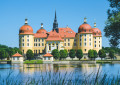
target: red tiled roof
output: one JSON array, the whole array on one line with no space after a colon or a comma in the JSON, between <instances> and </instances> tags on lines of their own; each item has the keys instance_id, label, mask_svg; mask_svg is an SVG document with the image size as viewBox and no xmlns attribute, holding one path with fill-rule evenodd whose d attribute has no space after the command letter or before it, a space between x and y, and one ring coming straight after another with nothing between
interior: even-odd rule
<instances>
[{"instance_id":1,"label":"red tiled roof","mask_svg":"<svg viewBox=\"0 0 120 85\"><path fill-rule=\"evenodd\" d=\"M54 56L49 53L46 54L42 56L45 57L51 57Z\"/></svg>"},{"instance_id":2,"label":"red tiled roof","mask_svg":"<svg viewBox=\"0 0 120 85\"><path fill-rule=\"evenodd\" d=\"M47 34L45 33L35 33L34 36L36 38L46 38L47 36Z\"/></svg>"},{"instance_id":3,"label":"red tiled roof","mask_svg":"<svg viewBox=\"0 0 120 85\"><path fill-rule=\"evenodd\" d=\"M13 55L11 56L13 57L23 57L21 54L17 53Z\"/></svg>"},{"instance_id":4,"label":"red tiled roof","mask_svg":"<svg viewBox=\"0 0 120 85\"><path fill-rule=\"evenodd\" d=\"M95 37L99 36L97 37L100 37L102 36L101 32L98 28L94 28L92 29L93 31L93 36Z\"/></svg>"},{"instance_id":5,"label":"red tiled roof","mask_svg":"<svg viewBox=\"0 0 120 85\"><path fill-rule=\"evenodd\" d=\"M33 34L33 30L31 26L27 25L24 25L20 28L19 33L20 34Z\"/></svg>"},{"instance_id":6,"label":"red tiled roof","mask_svg":"<svg viewBox=\"0 0 120 85\"><path fill-rule=\"evenodd\" d=\"M70 28L59 28L59 34L60 34L62 38L68 38L75 37L76 33Z\"/></svg>"},{"instance_id":7,"label":"red tiled roof","mask_svg":"<svg viewBox=\"0 0 120 85\"><path fill-rule=\"evenodd\" d=\"M46 41L63 41L63 40L60 35L61 34L57 33L54 29L54 31L51 31L47 34L49 34L48 39L47 37Z\"/></svg>"},{"instance_id":8,"label":"red tiled roof","mask_svg":"<svg viewBox=\"0 0 120 85\"><path fill-rule=\"evenodd\" d=\"M92 27L88 24L84 24L80 25L79 30L78 28L78 33L92 33Z\"/></svg>"}]
</instances>

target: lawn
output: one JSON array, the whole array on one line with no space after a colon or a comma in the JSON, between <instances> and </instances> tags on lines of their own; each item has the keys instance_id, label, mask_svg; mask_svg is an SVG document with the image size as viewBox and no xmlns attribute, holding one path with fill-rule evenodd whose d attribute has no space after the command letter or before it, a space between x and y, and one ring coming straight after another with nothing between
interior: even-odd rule
<instances>
[{"instance_id":1,"label":"lawn","mask_svg":"<svg viewBox=\"0 0 120 85\"><path fill-rule=\"evenodd\" d=\"M26 60L25 59L24 64L42 64L44 62L41 60Z\"/></svg>"}]
</instances>

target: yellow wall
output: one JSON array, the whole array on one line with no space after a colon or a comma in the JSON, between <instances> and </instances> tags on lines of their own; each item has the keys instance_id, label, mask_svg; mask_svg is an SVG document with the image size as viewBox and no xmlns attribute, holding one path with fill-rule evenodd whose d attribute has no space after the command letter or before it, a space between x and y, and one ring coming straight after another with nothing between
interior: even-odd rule
<instances>
[{"instance_id":1,"label":"yellow wall","mask_svg":"<svg viewBox=\"0 0 120 85\"><path fill-rule=\"evenodd\" d=\"M83 49L82 50L84 54L88 53L88 50L93 49L97 51L98 52L101 48L102 50L102 37L96 37L96 40L94 36L93 38L93 34L85 34L77 33L75 38L64 38L64 41L48 41L46 43L46 38L39 38L34 38L34 37L33 35L29 35L29 38L27 37L28 35L19 35L19 40L20 46L19 46L21 51L23 52L23 49L25 54L29 48L30 49L34 52L35 50L35 54L37 49L37 53L38 55L40 49L40 53L43 53L43 49L46 53L48 48L47 45L50 43L51 44L55 42L57 43L58 42L59 48L58 50L66 49L69 53L70 48L71 49L75 49L75 50L79 49ZM22 46L22 43L24 42L24 46ZM74 44L76 41L76 47ZM27 44L28 42L29 44L29 46L27 46ZM96 48L95 45L95 40L96 42ZM37 43L37 46L33 46L35 45L34 44L36 45L36 44ZM42 46L42 44L43 42L44 46ZM68 46L68 44L69 42L70 46ZM29 40L29 42L27 40L28 38ZM36 39L37 39L37 42L36 42ZM43 39L44 41L41 40ZM40 41L38 40L40 39ZM40 42L40 46L39 45ZM80 45L81 42L81 46ZM85 44L86 42L86 46ZM91 46L90 44L91 42ZM100 44L100 48L99 46ZM25 37L22 37L23 36ZM23 40L24 38L24 41ZM81 38L81 41L80 40Z\"/></svg>"},{"instance_id":2,"label":"yellow wall","mask_svg":"<svg viewBox=\"0 0 120 85\"><path fill-rule=\"evenodd\" d=\"M34 50L33 47L33 37L35 36L31 35L19 35L19 47L22 52L23 52L24 49L24 53L26 53L28 49ZM29 46L26 45L29 43ZM24 47L23 45L24 43ZM28 38L28 36L29 36L29 37ZM29 40L29 41L28 42L28 40Z\"/></svg>"},{"instance_id":3,"label":"yellow wall","mask_svg":"<svg viewBox=\"0 0 120 85\"><path fill-rule=\"evenodd\" d=\"M97 51L98 52L101 48L102 50L102 37L93 37L93 49ZM95 38L96 38L96 39L95 40ZM96 43L95 42L96 40ZM95 46L96 45L96 48ZM100 45L100 46L99 47L99 45Z\"/></svg>"},{"instance_id":4,"label":"yellow wall","mask_svg":"<svg viewBox=\"0 0 120 85\"><path fill-rule=\"evenodd\" d=\"M40 53L43 53L44 49L45 51L45 46L46 42L45 38L40 38L34 38L34 42L35 46L34 47L34 51L33 51L35 54L37 49L37 53L38 55L40 49ZM37 43L36 40L36 39L37 39ZM38 40L40 39L40 41ZM43 41L41 40L43 39ZM39 45L40 43L40 47ZM37 47L36 45L37 44ZM42 44L43 44L43 45L42 46Z\"/></svg>"}]
</instances>

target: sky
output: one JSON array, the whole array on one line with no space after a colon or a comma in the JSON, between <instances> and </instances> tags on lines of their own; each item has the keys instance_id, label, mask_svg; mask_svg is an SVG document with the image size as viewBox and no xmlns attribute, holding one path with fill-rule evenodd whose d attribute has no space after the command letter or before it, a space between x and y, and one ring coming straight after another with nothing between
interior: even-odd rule
<instances>
[{"instance_id":1,"label":"sky","mask_svg":"<svg viewBox=\"0 0 120 85\"><path fill-rule=\"evenodd\" d=\"M24 25L25 19L26 18L28 19L28 23L33 29L35 34L40 27L42 22L45 30L50 31L52 30L55 13L55 9L56 10L58 25L58 27L67 27L67 25L77 33L80 25L83 24L84 18L85 16L87 19L87 23L93 27L95 21L97 24L97 28L99 28L101 30L102 34L102 44L104 47L108 47L110 46L109 44L108 37L107 39L104 35L104 31L105 23L107 19L107 11L109 8L109 4L108 0L0 0L0 44L6 45L10 47L19 47L19 30L22 25Z\"/></svg>"}]
</instances>

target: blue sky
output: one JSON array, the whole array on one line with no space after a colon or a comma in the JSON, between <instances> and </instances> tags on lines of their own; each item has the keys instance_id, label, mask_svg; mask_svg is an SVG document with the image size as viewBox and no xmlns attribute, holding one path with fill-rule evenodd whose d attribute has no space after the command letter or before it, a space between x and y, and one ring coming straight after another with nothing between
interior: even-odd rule
<instances>
[{"instance_id":1,"label":"blue sky","mask_svg":"<svg viewBox=\"0 0 120 85\"><path fill-rule=\"evenodd\" d=\"M57 18L59 26L60 27L66 27L68 24L68 27L72 28L75 32L78 32L78 27L83 23L84 19L84 17L87 17L87 22L93 27L94 24L93 24L96 20L97 26L102 32L103 37L102 42L104 47L108 47L109 45L108 39L104 36L104 34L103 30L105 26L105 22L107 19L107 10L109 7L109 2L106 0L0 0L0 44L3 44L12 47L18 47L19 45L18 41L19 38L18 33L19 35L19 30L22 25L24 25L24 19L27 18L28 18L28 24L33 27L34 33L40 28L42 22L44 24L44 28L48 31L49 31L52 29L55 12L56 9L57 14Z\"/></svg>"}]
</instances>

